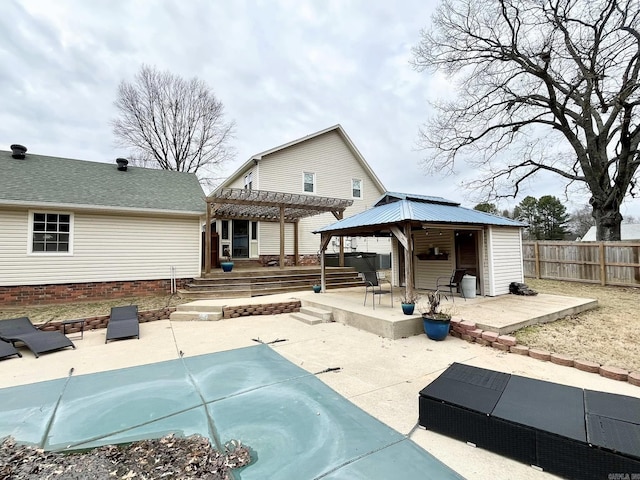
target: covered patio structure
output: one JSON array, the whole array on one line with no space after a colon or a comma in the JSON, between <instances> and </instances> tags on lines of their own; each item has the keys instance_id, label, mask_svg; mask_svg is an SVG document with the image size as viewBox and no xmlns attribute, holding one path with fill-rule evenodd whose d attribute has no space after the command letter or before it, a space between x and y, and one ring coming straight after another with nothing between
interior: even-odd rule
<instances>
[{"instance_id":1,"label":"covered patio structure","mask_svg":"<svg viewBox=\"0 0 640 480\"><path fill-rule=\"evenodd\" d=\"M494 296L507 293L510 282L524 282L522 253L521 230L525 225L518 221L462 207L457 203L443 198L392 192L386 192L371 209L316 230L321 236L321 260L324 287L324 256L331 237L358 236L393 236L395 240L392 257L392 282L397 286L404 286L408 297L417 289L435 289L437 277L451 274L453 269L463 268L476 277L480 295Z\"/></svg>"},{"instance_id":2,"label":"covered patio structure","mask_svg":"<svg viewBox=\"0 0 640 480\"><path fill-rule=\"evenodd\" d=\"M342 219L346 208L353 204L353 200L328 197L261 190L232 188L224 188L213 193L206 198L205 249L205 274L210 273L212 260L211 255L211 222L213 218L228 219L232 220L237 219L264 222L278 222L280 226L280 254L279 267L284 269L285 261L285 223L292 223L294 227L294 265L297 265L299 255L298 248L298 222L303 218L327 212L331 212L337 220ZM344 266L344 249L341 237L340 246L340 266Z\"/></svg>"}]
</instances>

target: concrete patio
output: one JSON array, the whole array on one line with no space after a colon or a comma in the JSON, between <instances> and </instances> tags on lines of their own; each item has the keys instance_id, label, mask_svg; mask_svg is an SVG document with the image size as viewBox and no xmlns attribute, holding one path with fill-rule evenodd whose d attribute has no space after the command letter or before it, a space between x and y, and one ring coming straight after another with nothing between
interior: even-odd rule
<instances>
[{"instance_id":1,"label":"concrete patio","mask_svg":"<svg viewBox=\"0 0 640 480\"><path fill-rule=\"evenodd\" d=\"M547 479L556 477L531 467L435 433L417 428L419 391L444 371L452 362L456 362L584 388L640 397L640 388L592 374L523 356L506 353L451 337L441 342L434 342L421 335L393 340L337 322L309 325L293 318L293 314L249 316L218 321L159 321L141 324L141 338L104 344L105 330L87 331L83 340L74 340L77 349L51 353L36 359L30 352L23 350L23 358L12 358L0 362L0 387L4 387L102 371L227 350L253 345L259 340L265 343L282 340L270 346L290 361L310 372L321 372L325 369L339 367L337 371L318 374L318 378L357 406L404 435L464 476L470 479L516 478L521 479ZM385 311L383 307L376 306L376 314ZM392 310L400 311L399 305Z\"/></svg>"},{"instance_id":2,"label":"concrete patio","mask_svg":"<svg viewBox=\"0 0 640 480\"><path fill-rule=\"evenodd\" d=\"M172 315L172 319L200 319L203 315L210 319L219 318L223 307L235 305L261 305L292 300L299 300L303 307L310 307L329 313L331 320L379 335L385 338L396 339L422 334L423 330L419 301L413 315L404 315L399 302L405 290L394 287L392 308L390 295L377 295L377 301L374 309L370 293L366 305L363 305L365 295L364 286L331 290L317 294L309 290L284 294L247 298L198 300L178 307L178 313ZM482 330L505 334L529 325L550 322L597 307L597 300L544 294L533 296L504 295L495 297L476 297L472 299L465 299L457 295L448 295L442 304L443 311L451 312L454 318L475 323ZM424 297L427 291L416 291ZM304 321L304 315L299 318Z\"/></svg>"}]
</instances>

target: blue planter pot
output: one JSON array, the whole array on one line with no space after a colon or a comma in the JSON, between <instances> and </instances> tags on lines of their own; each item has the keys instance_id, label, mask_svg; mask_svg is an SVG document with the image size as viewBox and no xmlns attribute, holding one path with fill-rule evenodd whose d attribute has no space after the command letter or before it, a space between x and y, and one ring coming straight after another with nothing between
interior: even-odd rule
<instances>
[{"instance_id":1,"label":"blue planter pot","mask_svg":"<svg viewBox=\"0 0 640 480\"><path fill-rule=\"evenodd\" d=\"M233 262L221 262L220 264L223 271L224 272L228 272L232 271L234 264Z\"/></svg>"},{"instance_id":2,"label":"blue planter pot","mask_svg":"<svg viewBox=\"0 0 640 480\"><path fill-rule=\"evenodd\" d=\"M450 324L450 320L441 320L423 316L423 324L424 330L426 334L430 339L438 341L444 340L447 336L449 332Z\"/></svg>"},{"instance_id":3,"label":"blue planter pot","mask_svg":"<svg viewBox=\"0 0 640 480\"><path fill-rule=\"evenodd\" d=\"M402 309L404 314L407 315L413 315L415 307L415 304L410 304L402 303Z\"/></svg>"},{"instance_id":4,"label":"blue planter pot","mask_svg":"<svg viewBox=\"0 0 640 480\"><path fill-rule=\"evenodd\" d=\"M316 293L320 293L321 291L321 286L319 285L313 285L313 287L312 287L314 292Z\"/></svg>"}]
</instances>

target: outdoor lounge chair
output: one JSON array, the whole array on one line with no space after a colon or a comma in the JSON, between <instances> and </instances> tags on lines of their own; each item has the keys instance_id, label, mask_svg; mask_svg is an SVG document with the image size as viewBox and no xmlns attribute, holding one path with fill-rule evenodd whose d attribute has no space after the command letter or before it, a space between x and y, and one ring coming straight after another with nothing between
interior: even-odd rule
<instances>
[{"instance_id":1,"label":"outdoor lounge chair","mask_svg":"<svg viewBox=\"0 0 640 480\"><path fill-rule=\"evenodd\" d=\"M366 306L367 297L369 292L371 292L373 299L373 309L375 309L375 299L376 295L381 296L379 295L389 294L391 299L391 307L393 307L393 297L391 285L389 281L389 289L382 289L380 279L376 271L366 271L361 273L363 273L365 284L365 294L364 305ZM379 297L379 304L381 300Z\"/></svg>"},{"instance_id":2,"label":"outdoor lounge chair","mask_svg":"<svg viewBox=\"0 0 640 480\"><path fill-rule=\"evenodd\" d=\"M34 326L27 316L13 319L0 320L0 339L11 343L15 347L16 342L21 342L34 353L35 357L38 358L40 354L68 347L76 348L73 342L60 332L56 331L42 331Z\"/></svg>"},{"instance_id":3,"label":"outdoor lounge chair","mask_svg":"<svg viewBox=\"0 0 640 480\"><path fill-rule=\"evenodd\" d=\"M107 330L105 342L106 343L110 340L137 337L139 340L139 332L138 309L137 305L128 305L130 306L112 307L111 310L111 315L107 326Z\"/></svg>"},{"instance_id":4,"label":"outdoor lounge chair","mask_svg":"<svg viewBox=\"0 0 640 480\"><path fill-rule=\"evenodd\" d=\"M22 357L21 353L9 342L2 340L0 340L0 359L1 359L15 355Z\"/></svg>"},{"instance_id":5,"label":"outdoor lounge chair","mask_svg":"<svg viewBox=\"0 0 640 480\"><path fill-rule=\"evenodd\" d=\"M436 281L436 289L440 289L441 287L445 287L449 288L449 291L452 295L454 292L454 287L457 291L460 286L462 279L466 273L466 269L455 269L450 277L446 276L438 277ZM462 295L464 299L464 291L460 288L461 295Z\"/></svg>"}]
</instances>

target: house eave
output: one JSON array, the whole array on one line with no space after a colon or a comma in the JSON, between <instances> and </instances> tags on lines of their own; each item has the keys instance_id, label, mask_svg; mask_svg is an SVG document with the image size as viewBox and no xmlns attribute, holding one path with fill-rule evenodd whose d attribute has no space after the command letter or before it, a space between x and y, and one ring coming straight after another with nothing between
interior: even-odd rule
<instances>
[{"instance_id":1,"label":"house eave","mask_svg":"<svg viewBox=\"0 0 640 480\"><path fill-rule=\"evenodd\" d=\"M88 211L111 212L115 213L119 212L134 213L140 213L171 216L183 216L204 217L206 213L204 209L200 211L173 210L127 207L78 204L46 202L32 202L22 201L0 200L0 208L6 207L41 208L49 210L57 209L60 210L73 210Z\"/></svg>"}]
</instances>

